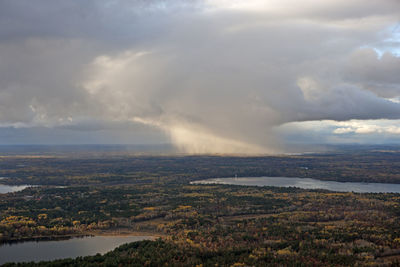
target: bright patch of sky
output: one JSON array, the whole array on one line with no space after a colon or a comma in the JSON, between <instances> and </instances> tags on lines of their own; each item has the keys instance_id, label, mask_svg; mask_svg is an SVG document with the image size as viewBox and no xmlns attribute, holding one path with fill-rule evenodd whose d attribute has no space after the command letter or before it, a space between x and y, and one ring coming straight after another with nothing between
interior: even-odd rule
<instances>
[{"instance_id":1,"label":"bright patch of sky","mask_svg":"<svg viewBox=\"0 0 400 267\"><path fill-rule=\"evenodd\" d=\"M339 122L330 120L287 123L274 129L279 133L284 135L289 141L303 143L320 143L318 144L329 143L338 144L342 143L379 144L386 144L400 143L400 120L383 120L352 120ZM295 136L292 132L296 132Z\"/></svg>"},{"instance_id":2,"label":"bright patch of sky","mask_svg":"<svg viewBox=\"0 0 400 267\"><path fill-rule=\"evenodd\" d=\"M400 23L397 23L385 29L381 34L383 36L381 41L370 44L367 44L360 47L363 48L372 48L377 54L379 59L380 58L385 54L383 53L390 53L398 57L400 57Z\"/></svg>"}]
</instances>

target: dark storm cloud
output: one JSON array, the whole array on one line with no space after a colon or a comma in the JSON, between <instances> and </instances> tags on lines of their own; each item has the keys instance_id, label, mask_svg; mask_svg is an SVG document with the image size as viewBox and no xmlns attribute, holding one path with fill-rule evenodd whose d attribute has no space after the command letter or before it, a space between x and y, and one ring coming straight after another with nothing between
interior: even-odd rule
<instances>
[{"instance_id":1,"label":"dark storm cloud","mask_svg":"<svg viewBox=\"0 0 400 267\"><path fill-rule=\"evenodd\" d=\"M391 36L387 29L398 23L400 6L399 1L273 1L86 1L0 1L0 121L4 126L73 127L88 131L87 125L108 128L117 125L147 125L149 131L160 130L166 133L176 145L189 152L265 152L276 148L277 141L271 129L294 121L400 118L400 105L387 99L399 97L398 80L399 59L389 51L379 59L372 46L384 46ZM125 130L134 132L135 127L128 126ZM106 123L89 123L101 121Z\"/></svg>"}]
</instances>

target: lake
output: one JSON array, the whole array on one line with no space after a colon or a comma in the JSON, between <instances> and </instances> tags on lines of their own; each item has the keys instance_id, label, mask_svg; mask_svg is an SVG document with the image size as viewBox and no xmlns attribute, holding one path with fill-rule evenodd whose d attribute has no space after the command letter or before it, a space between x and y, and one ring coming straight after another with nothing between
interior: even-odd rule
<instances>
[{"instance_id":1,"label":"lake","mask_svg":"<svg viewBox=\"0 0 400 267\"><path fill-rule=\"evenodd\" d=\"M190 184L224 184L250 186L265 186L288 187L296 187L306 189L324 189L332 191L347 192L370 193L400 193L400 184L376 183L343 182L325 181L315 179L307 178L272 177L243 177L239 178L217 178L194 181Z\"/></svg>"},{"instance_id":2,"label":"lake","mask_svg":"<svg viewBox=\"0 0 400 267\"><path fill-rule=\"evenodd\" d=\"M45 261L66 258L75 258L79 256L87 256L99 253L103 254L110 251L123 244L138 241L152 239L150 236L96 236L92 237L73 238L67 240L51 241L30 241L12 244L5 244L0 246L0 264L3 264L7 262L41 261Z\"/></svg>"},{"instance_id":3,"label":"lake","mask_svg":"<svg viewBox=\"0 0 400 267\"><path fill-rule=\"evenodd\" d=\"M8 185L0 184L0 194L8 193L13 192L20 191L28 187L30 187L30 185L24 185L12 186Z\"/></svg>"}]
</instances>

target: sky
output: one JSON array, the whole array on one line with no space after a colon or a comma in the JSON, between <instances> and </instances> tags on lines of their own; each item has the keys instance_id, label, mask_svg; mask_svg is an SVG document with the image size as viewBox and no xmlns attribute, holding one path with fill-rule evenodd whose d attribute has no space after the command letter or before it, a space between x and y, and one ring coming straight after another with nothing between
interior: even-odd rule
<instances>
[{"instance_id":1,"label":"sky","mask_svg":"<svg viewBox=\"0 0 400 267\"><path fill-rule=\"evenodd\" d=\"M181 151L189 153L274 153L291 144L333 144L352 143L371 144L400 143L400 0L306 0L302 1L288 0L185 0L82 0L0 0L0 144L158 144L171 143Z\"/></svg>"}]
</instances>

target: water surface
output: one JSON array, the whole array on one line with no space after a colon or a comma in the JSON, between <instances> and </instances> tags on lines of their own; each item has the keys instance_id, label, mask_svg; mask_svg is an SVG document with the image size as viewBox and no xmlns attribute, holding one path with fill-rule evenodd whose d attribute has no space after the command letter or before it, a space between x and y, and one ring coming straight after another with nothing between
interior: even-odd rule
<instances>
[{"instance_id":1,"label":"water surface","mask_svg":"<svg viewBox=\"0 0 400 267\"><path fill-rule=\"evenodd\" d=\"M288 187L296 187L306 189L324 189L333 191L346 192L373 193L400 193L400 184L376 183L345 182L325 181L315 179L307 178L272 177L243 177L239 178L217 178L202 180L191 182L193 184L229 184L233 185L256 186L265 186Z\"/></svg>"},{"instance_id":2,"label":"water surface","mask_svg":"<svg viewBox=\"0 0 400 267\"><path fill-rule=\"evenodd\" d=\"M0 184L0 194L8 193L13 192L20 191L28 187L30 187L30 185L24 185L12 186L8 185Z\"/></svg>"},{"instance_id":3,"label":"water surface","mask_svg":"<svg viewBox=\"0 0 400 267\"><path fill-rule=\"evenodd\" d=\"M0 265L9 262L44 261L66 258L74 258L80 256L87 256L99 253L103 254L110 251L123 244L138 241L149 239L153 238L149 236L97 236L93 237L74 238L68 240L52 241L31 241L20 243L0 245Z\"/></svg>"}]
</instances>

